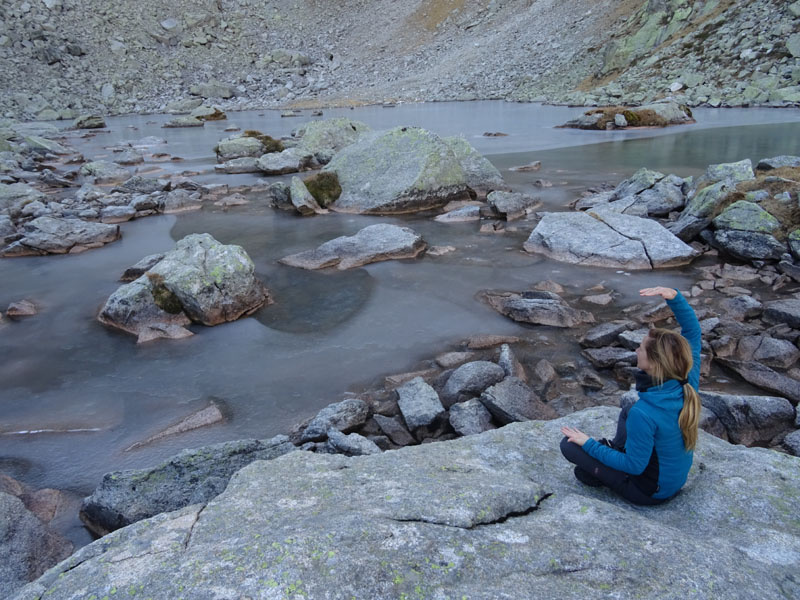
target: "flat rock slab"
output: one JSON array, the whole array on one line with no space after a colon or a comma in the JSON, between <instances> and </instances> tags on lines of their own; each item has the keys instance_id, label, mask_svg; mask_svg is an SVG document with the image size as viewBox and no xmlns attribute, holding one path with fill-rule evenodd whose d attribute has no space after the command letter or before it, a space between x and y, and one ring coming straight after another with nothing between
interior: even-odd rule
<instances>
[{"instance_id":1,"label":"flat rock slab","mask_svg":"<svg viewBox=\"0 0 800 600\"><path fill-rule=\"evenodd\" d=\"M792 429L795 416L795 411L790 402L782 397L730 395L703 391L700 394L703 406L707 407L716 415L727 431L729 440L733 443L748 445L760 445L767 444L779 434Z\"/></svg>"},{"instance_id":2,"label":"flat rock slab","mask_svg":"<svg viewBox=\"0 0 800 600\"><path fill-rule=\"evenodd\" d=\"M42 216L32 220L19 228L18 232L22 235L21 239L11 243L0 251L0 256L18 256L74 253L88 249L100 247L120 238L120 230L118 225L89 222L78 219L65 219L46 216Z\"/></svg>"},{"instance_id":3,"label":"flat rock slab","mask_svg":"<svg viewBox=\"0 0 800 600\"><path fill-rule=\"evenodd\" d=\"M365 423L369 415L369 408L363 400L352 398L328 405L319 412L304 429L299 440L303 442L324 440L331 429L346 433Z\"/></svg>"},{"instance_id":4,"label":"flat rock slab","mask_svg":"<svg viewBox=\"0 0 800 600\"><path fill-rule=\"evenodd\" d=\"M284 257L278 261L290 266L313 270L336 266L340 271L383 260L415 258L426 248L426 244L420 235L408 228L387 224L377 224L366 227L352 236L345 236L328 241L316 249Z\"/></svg>"},{"instance_id":5,"label":"flat rock slab","mask_svg":"<svg viewBox=\"0 0 800 600\"><path fill-rule=\"evenodd\" d=\"M296 597L341 599L410 597L490 599L505 598L597 598L614 597L652 599L674 598L752 600L754 589L761 600L785 600L800 593L796 573L800 534L793 499L800 496L800 459L764 449L734 446L701 432L688 482L678 497L659 507L634 507L604 488L589 488L577 482L558 448L561 427L568 424L599 437L613 434L619 410L600 406L556 420L519 423L445 443L425 444L371 456L351 457L294 452L274 460L253 462L233 476L225 491L207 504L191 506L135 524L85 547L15 595L12 600L100 598L117 590L133 589L143 598L241 598Z\"/></svg>"},{"instance_id":6,"label":"flat rock slab","mask_svg":"<svg viewBox=\"0 0 800 600\"><path fill-rule=\"evenodd\" d=\"M717 357L715 361L739 374L744 380L760 388L777 394L789 400L796 405L800 400L800 381L777 372L766 366L754 361L740 361Z\"/></svg>"},{"instance_id":7,"label":"flat rock slab","mask_svg":"<svg viewBox=\"0 0 800 600\"><path fill-rule=\"evenodd\" d=\"M697 252L655 221L634 216L610 212L588 213L544 213L543 217L524 245L525 250L532 253L541 254L558 261L573 264L635 270L666 268L687 264L696 256Z\"/></svg>"},{"instance_id":8,"label":"flat rock slab","mask_svg":"<svg viewBox=\"0 0 800 600\"><path fill-rule=\"evenodd\" d=\"M523 293L503 292L486 292L482 295L490 306L504 315L516 321L525 323L558 327L572 327L585 323L594 323L594 317L591 313L570 307L562 298L553 292L539 291L528 291Z\"/></svg>"}]
</instances>

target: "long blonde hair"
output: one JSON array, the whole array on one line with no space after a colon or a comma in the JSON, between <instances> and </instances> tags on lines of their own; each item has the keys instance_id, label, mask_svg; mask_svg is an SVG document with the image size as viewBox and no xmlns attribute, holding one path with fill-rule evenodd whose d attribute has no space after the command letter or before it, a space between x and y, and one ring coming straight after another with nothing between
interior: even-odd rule
<instances>
[{"instance_id":1,"label":"long blonde hair","mask_svg":"<svg viewBox=\"0 0 800 600\"><path fill-rule=\"evenodd\" d=\"M654 328L649 331L646 339L645 348L646 354L649 364L649 373L657 385L661 385L665 380L675 379L683 383L683 406L678 419L686 451L694 450L697 440L701 406L700 398L697 392L687 381L688 376L693 364L691 348L687 340L681 335L668 329Z\"/></svg>"}]
</instances>

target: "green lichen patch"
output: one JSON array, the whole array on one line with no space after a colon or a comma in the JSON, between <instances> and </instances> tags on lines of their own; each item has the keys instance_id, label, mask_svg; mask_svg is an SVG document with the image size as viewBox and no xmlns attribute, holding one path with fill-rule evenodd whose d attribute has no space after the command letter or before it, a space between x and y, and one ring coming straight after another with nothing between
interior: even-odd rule
<instances>
[{"instance_id":1,"label":"green lichen patch","mask_svg":"<svg viewBox=\"0 0 800 600\"><path fill-rule=\"evenodd\" d=\"M321 208L325 208L337 200L342 192L338 177L335 172L324 171L318 173L303 180L307 189L317 202Z\"/></svg>"},{"instance_id":2,"label":"green lichen patch","mask_svg":"<svg viewBox=\"0 0 800 600\"><path fill-rule=\"evenodd\" d=\"M151 289L151 293L157 306L169 314L178 314L183 311L183 307L177 296L166 287L163 276L158 273L149 272L146 274L150 283Z\"/></svg>"}]
</instances>

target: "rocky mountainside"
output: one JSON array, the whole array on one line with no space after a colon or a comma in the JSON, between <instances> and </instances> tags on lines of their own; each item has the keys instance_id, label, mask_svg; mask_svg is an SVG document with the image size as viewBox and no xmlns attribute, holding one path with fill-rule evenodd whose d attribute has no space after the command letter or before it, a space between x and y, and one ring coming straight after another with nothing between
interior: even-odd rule
<instances>
[{"instance_id":1,"label":"rocky mountainside","mask_svg":"<svg viewBox=\"0 0 800 600\"><path fill-rule=\"evenodd\" d=\"M577 0L566 3L553 0L495 0L475 2L460 0L356 0L283 2L276 0L180 0L164 3L147 0L123 0L112 5L98 0L1 0L0 9L0 68L5 76L0 102L4 116L47 119L70 118L82 111L114 113L165 111L170 103L193 95L207 97L226 110L287 105L304 106L374 102L500 98L586 104L641 103L672 94L690 105L735 106L758 104L790 105L800 103L800 3L777 0Z\"/></svg>"},{"instance_id":2,"label":"rocky mountainside","mask_svg":"<svg viewBox=\"0 0 800 600\"><path fill-rule=\"evenodd\" d=\"M800 595L796 570L800 536L793 499L800 493L799 458L763 449L735 446L701 432L693 468L684 491L666 505L645 508L631 506L605 489L585 487L576 480L558 448L561 425L570 424L599 435L612 433L618 411L600 406L556 420L519 423L447 443L427 444L359 458L296 452L272 460L254 462L237 473L223 494L205 504L196 504L140 522L110 534L85 547L12 596L16 600L103 598L119 594L147 598L371 598L541 598L746 599L782 600Z\"/></svg>"}]
</instances>

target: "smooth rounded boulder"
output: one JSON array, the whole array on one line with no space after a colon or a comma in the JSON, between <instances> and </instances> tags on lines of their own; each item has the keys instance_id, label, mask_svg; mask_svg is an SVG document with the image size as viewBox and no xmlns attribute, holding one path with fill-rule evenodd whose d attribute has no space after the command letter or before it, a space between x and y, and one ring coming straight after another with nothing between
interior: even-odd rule
<instances>
[{"instance_id":1,"label":"smooth rounded boulder","mask_svg":"<svg viewBox=\"0 0 800 600\"><path fill-rule=\"evenodd\" d=\"M420 128L398 127L390 130L365 133L356 142L339 151L323 170L337 173L343 194L330 206L336 211L365 214L400 214L440 207L453 200L469 199L467 176L457 157L447 142L435 134Z\"/></svg>"}]
</instances>

